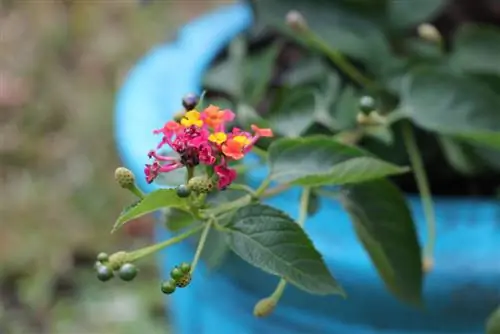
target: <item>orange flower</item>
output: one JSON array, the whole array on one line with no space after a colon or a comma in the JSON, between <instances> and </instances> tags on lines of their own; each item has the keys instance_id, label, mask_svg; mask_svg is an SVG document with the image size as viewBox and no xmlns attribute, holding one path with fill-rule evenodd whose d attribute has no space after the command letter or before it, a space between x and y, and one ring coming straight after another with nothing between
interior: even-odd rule
<instances>
[{"instance_id":1,"label":"orange flower","mask_svg":"<svg viewBox=\"0 0 500 334\"><path fill-rule=\"evenodd\" d=\"M260 128L257 126L252 124L251 127L251 128L255 133L258 137L273 137L273 134L272 129L268 128Z\"/></svg>"},{"instance_id":2,"label":"orange flower","mask_svg":"<svg viewBox=\"0 0 500 334\"><path fill-rule=\"evenodd\" d=\"M209 105L202 113L202 118L204 122L207 126L212 128L216 131L223 131L223 129L225 122L232 121L234 118L234 113L229 110L222 110L218 107L213 105Z\"/></svg>"},{"instance_id":3,"label":"orange flower","mask_svg":"<svg viewBox=\"0 0 500 334\"><path fill-rule=\"evenodd\" d=\"M226 156L231 158L235 160L241 160L244 156L244 150L245 146L249 145L250 141L248 137L243 135L239 135L228 139L226 141L222 147L222 151Z\"/></svg>"}]
</instances>

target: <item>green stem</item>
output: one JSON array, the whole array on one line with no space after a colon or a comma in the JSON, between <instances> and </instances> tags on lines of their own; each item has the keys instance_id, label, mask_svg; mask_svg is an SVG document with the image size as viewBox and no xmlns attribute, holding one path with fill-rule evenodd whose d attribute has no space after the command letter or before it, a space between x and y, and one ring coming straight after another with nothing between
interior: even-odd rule
<instances>
[{"instance_id":1,"label":"green stem","mask_svg":"<svg viewBox=\"0 0 500 334\"><path fill-rule=\"evenodd\" d=\"M194 167L187 167L187 178L186 183L190 182L188 181L191 180L194 176Z\"/></svg>"},{"instance_id":2,"label":"green stem","mask_svg":"<svg viewBox=\"0 0 500 334\"><path fill-rule=\"evenodd\" d=\"M299 217L297 222L299 226L303 227L307 219L307 209L308 209L311 190L309 187L304 187L301 196L300 200L299 213ZM287 281L283 278L281 278L276 288L272 294L271 294L270 298L272 298L276 304L277 304L281 297L287 285Z\"/></svg>"},{"instance_id":3,"label":"green stem","mask_svg":"<svg viewBox=\"0 0 500 334\"><path fill-rule=\"evenodd\" d=\"M308 187L304 187L300 198L299 216L298 221L298 225L302 227L303 227L307 219L309 202L310 197L311 193L311 189Z\"/></svg>"},{"instance_id":4,"label":"green stem","mask_svg":"<svg viewBox=\"0 0 500 334\"><path fill-rule=\"evenodd\" d=\"M238 190L246 192L251 195L254 196L255 196L255 190L248 186L244 184L243 184L234 183L229 186L229 189L234 190Z\"/></svg>"},{"instance_id":5,"label":"green stem","mask_svg":"<svg viewBox=\"0 0 500 334\"><path fill-rule=\"evenodd\" d=\"M255 197L261 197L270 185L271 181L269 177L267 177L267 178L263 180L261 184L255 192Z\"/></svg>"},{"instance_id":6,"label":"green stem","mask_svg":"<svg viewBox=\"0 0 500 334\"><path fill-rule=\"evenodd\" d=\"M189 237L195 234L201 230L205 226L199 225L190 230L187 231L172 238L160 243L131 252L128 255L128 261L132 262L146 256L165 248L180 242Z\"/></svg>"},{"instance_id":7,"label":"green stem","mask_svg":"<svg viewBox=\"0 0 500 334\"><path fill-rule=\"evenodd\" d=\"M191 267L191 275L193 274L196 267L199 261L202 251L204 247L210 230L215 219L211 219L206 222L205 227L200 238Z\"/></svg>"},{"instance_id":8,"label":"green stem","mask_svg":"<svg viewBox=\"0 0 500 334\"><path fill-rule=\"evenodd\" d=\"M319 196L328 198L332 200L337 201L339 200L339 192L331 191L332 190L319 189L315 189L314 192Z\"/></svg>"},{"instance_id":9,"label":"green stem","mask_svg":"<svg viewBox=\"0 0 500 334\"><path fill-rule=\"evenodd\" d=\"M267 198L272 197L290 189L291 186L286 184L282 184L282 185L277 186L269 189L264 192L261 197L263 198Z\"/></svg>"},{"instance_id":10,"label":"green stem","mask_svg":"<svg viewBox=\"0 0 500 334\"><path fill-rule=\"evenodd\" d=\"M200 95L199 100L197 105L196 105L194 110L198 110L199 111L203 105L206 93L206 92L204 89Z\"/></svg>"},{"instance_id":11,"label":"green stem","mask_svg":"<svg viewBox=\"0 0 500 334\"><path fill-rule=\"evenodd\" d=\"M425 170L421 155L417 145L413 131L409 122L404 122L403 127L403 136L407 149L419 192L423 206L427 224L427 244L424 249L423 255L431 260L433 259L436 237L436 228L435 215L432 197L427 176Z\"/></svg>"},{"instance_id":12,"label":"green stem","mask_svg":"<svg viewBox=\"0 0 500 334\"><path fill-rule=\"evenodd\" d=\"M271 298L276 302L274 303L278 303L278 302L282 296L285 289L287 285L287 281L285 279L281 278L277 286L274 291L271 295L270 298Z\"/></svg>"},{"instance_id":13,"label":"green stem","mask_svg":"<svg viewBox=\"0 0 500 334\"><path fill-rule=\"evenodd\" d=\"M306 39L318 49L326 55L333 63L339 67L339 69L347 75L355 82L361 86L367 88L375 88L377 87L376 83L369 79L362 73L347 59L338 51L333 49L311 31L307 29Z\"/></svg>"},{"instance_id":14,"label":"green stem","mask_svg":"<svg viewBox=\"0 0 500 334\"><path fill-rule=\"evenodd\" d=\"M224 213L234 210L235 210L241 207L249 204L252 202L253 196L247 195L245 195L233 201L227 202L219 205L214 208L202 210L201 212L204 217L208 217L217 216Z\"/></svg>"},{"instance_id":15,"label":"green stem","mask_svg":"<svg viewBox=\"0 0 500 334\"><path fill-rule=\"evenodd\" d=\"M144 195L140 189L134 184L129 188L128 189L128 190L140 199L144 199Z\"/></svg>"}]
</instances>

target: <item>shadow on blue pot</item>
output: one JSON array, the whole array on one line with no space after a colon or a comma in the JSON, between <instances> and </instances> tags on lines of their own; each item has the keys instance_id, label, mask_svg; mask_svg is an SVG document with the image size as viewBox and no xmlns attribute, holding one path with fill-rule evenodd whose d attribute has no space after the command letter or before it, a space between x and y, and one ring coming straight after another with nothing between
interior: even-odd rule
<instances>
[{"instance_id":1,"label":"shadow on blue pot","mask_svg":"<svg viewBox=\"0 0 500 334\"><path fill-rule=\"evenodd\" d=\"M308 220L305 228L332 271L348 293L348 299L312 296L292 287L287 288L284 297L273 315L264 319L253 318L252 311L255 303L273 291L279 279L263 273L232 256L217 272L210 272L201 264L191 287L174 294L169 301L172 325L176 334L319 333L359 334L376 333L408 334L455 333L479 334L484 332L484 321L500 301L500 208L497 202L479 199L456 199L436 198L438 240L436 248L435 269L426 277L425 286L426 310L417 310L402 304L389 294L378 277L367 255L357 240L347 215L340 206L330 201L321 204L322 210ZM183 94L201 90L201 79L214 57L238 34L252 24L252 12L246 5L231 5L192 22L181 30L176 41L155 48L132 69L119 94L116 109L116 136L119 152L126 166L138 175L142 175L148 150L156 146L156 140L151 131L171 118L178 110ZM181 244L172 247L159 255L162 276L168 277L170 269L177 263L191 260L194 251L189 245ZM296 207L290 208L288 203L298 201L298 191L292 190L267 201L272 205L286 211L293 217L297 216ZM421 235L424 223L421 205L416 198L408 198ZM257 170L248 177L252 186L257 186L266 174L266 170ZM161 223L157 225L156 238L162 241L170 236ZM140 178L140 188L147 192L156 188Z\"/></svg>"}]
</instances>

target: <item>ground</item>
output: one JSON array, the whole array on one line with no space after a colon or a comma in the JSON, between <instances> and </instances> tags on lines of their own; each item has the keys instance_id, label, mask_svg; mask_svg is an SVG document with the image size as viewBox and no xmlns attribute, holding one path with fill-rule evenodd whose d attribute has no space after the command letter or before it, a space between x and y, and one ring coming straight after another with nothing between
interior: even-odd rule
<instances>
[{"instance_id":1,"label":"ground","mask_svg":"<svg viewBox=\"0 0 500 334\"><path fill-rule=\"evenodd\" d=\"M140 263L141 273L135 282L125 283L117 280L104 284L95 279L92 267L97 252L136 248L149 242L151 222L148 218L135 222L127 230L110 236L110 227L122 207L130 203L132 197L117 187L113 179L113 171L120 164L113 140L112 118L115 94L128 70L141 55L154 45L174 37L178 26L212 8L232 1L104 0L2 0L0 9L0 199L0 333L24 334L29 333L107 333L166 333L167 323L159 289L151 289L159 280L153 260Z\"/></svg>"}]
</instances>

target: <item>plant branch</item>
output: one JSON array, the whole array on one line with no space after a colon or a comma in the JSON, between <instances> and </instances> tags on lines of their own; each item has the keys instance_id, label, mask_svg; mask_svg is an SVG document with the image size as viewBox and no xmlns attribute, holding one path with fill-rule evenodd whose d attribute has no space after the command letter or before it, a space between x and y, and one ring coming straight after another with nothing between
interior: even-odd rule
<instances>
[{"instance_id":1,"label":"plant branch","mask_svg":"<svg viewBox=\"0 0 500 334\"><path fill-rule=\"evenodd\" d=\"M267 189L269 186L271 182L270 177L269 179L269 175L266 179L264 179L259 187L255 192L255 197L261 197Z\"/></svg>"},{"instance_id":2,"label":"plant branch","mask_svg":"<svg viewBox=\"0 0 500 334\"><path fill-rule=\"evenodd\" d=\"M205 245L208 234L214 222L214 218L210 219L206 222L205 227L200 238L192 264L191 271L190 273L193 274L196 267L198 263L203 249Z\"/></svg>"},{"instance_id":3,"label":"plant branch","mask_svg":"<svg viewBox=\"0 0 500 334\"><path fill-rule=\"evenodd\" d=\"M312 31L308 29L305 33L305 38L315 47L321 51L343 72L348 76L356 83L365 88L378 88L378 85L373 81L367 77L361 72L345 57L337 50L333 49Z\"/></svg>"},{"instance_id":4,"label":"plant branch","mask_svg":"<svg viewBox=\"0 0 500 334\"><path fill-rule=\"evenodd\" d=\"M403 137L408 153L411 165L414 172L415 178L422 202L427 224L427 244L424 249L424 262L426 259L432 261L434 252L436 237L436 228L435 215L432 197L427 176L425 170L419 149L416 142L413 130L409 122L404 122L403 127Z\"/></svg>"},{"instance_id":5,"label":"plant branch","mask_svg":"<svg viewBox=\"0 0 500 334\"><path fill-rule=\"evenodd\" d=\"M261 197L264 198L272 197L285 191L289 189L290 189L291 186L286 184L282 184L273 188L271 188L267 190L263 193Z\"/></svg>"},{"instance_id":6,"label":"plant branch","mask_svg":"<svg viewBox=\"0 0 500 334\"><path fill-rule=\"evenodd\" d=\"M165 248L180 242L197 233L203 228L203 225L199 225L185 232L160 243L134 251L129 253L127 259L131 262L161 250Z\"/></svg>"}]
</instances>

